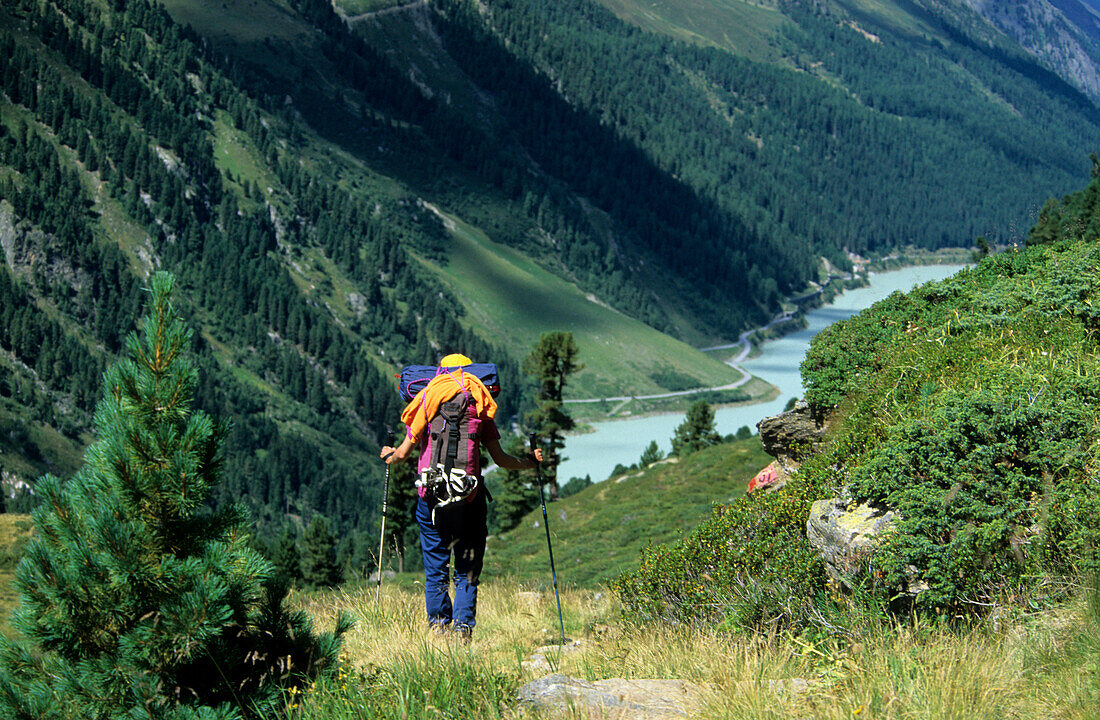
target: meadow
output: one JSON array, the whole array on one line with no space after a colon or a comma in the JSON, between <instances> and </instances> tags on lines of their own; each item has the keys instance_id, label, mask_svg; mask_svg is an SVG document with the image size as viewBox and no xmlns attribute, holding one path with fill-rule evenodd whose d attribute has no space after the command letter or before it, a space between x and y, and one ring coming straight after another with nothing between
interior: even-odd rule
<instances>
[{"instance_id":1,"label":"meadow","mask_svg":"<svg viewBox=\"0 0 1100 720\"><path fill-rule=\"evenodd\" d=\"M485 335L514 347L533 347L542 333L567 328L572 332L585 368L571 378L567 396L585 398L664 392L666 377L676 377L689 388L724 385L741 379L741 373L686 344L661 333L605 305L562 278L552 274L512 248L491 241L483 231L453 216L439 212L451 235L447 266L432 268L464 305L471 325L484 329Z\"/></svg>"},{"instance_id":2,"label":"meadow","mask_svg":"<svg viewBox=\"0 0 1100 720\"><path fill-rule=\"evenodd\" d=\"M566 636L578 643L564 652L543 652L547 664L523 665L541 646L552 645L558 634L554 595L512 578L488 578L481 585L478 628L469 646L427 636L419 584L411 577L382 587L378 600L373 585L298 596L298 603L327 626L338 610L350 611L358 623L346 639L340 676L292 699L296 718L315 720L374 718L461 718L467 720L538 717L622 717L614 712L587 715L580 709L538 710L516 699L517 688L552 671L592 681L613 678L682 680L691 691L694 718L899 718L910 719L1095 718L1100 696L1100 602L1083 600L1056 609L1011 616L963 628L862 615L840 603L834 607L834 624L796 635L781 632L755 633L709 627L634 626L621 619L616 598L603 589L566 588L561 594Z\"/></svg>"},{"instance_id":3,"label":"meadow","mask_svg":"<svg viewBox=\"0 0 1100 720\"><path fill-rule=\"evenodd\" d=\"M565 583L594 588L637 566L639 554L647 545L672 542L710 516L715 502L728 502L743 495L750 479L771 461L756 438L713 446L683 458L669 458L643 469L632 469L547 506L558 575ZM550 581L546 539L540 508L534 509L514 530L489 540L485 563L489 576L509 574L527 582Z\"/></svg>"}]
</instances>

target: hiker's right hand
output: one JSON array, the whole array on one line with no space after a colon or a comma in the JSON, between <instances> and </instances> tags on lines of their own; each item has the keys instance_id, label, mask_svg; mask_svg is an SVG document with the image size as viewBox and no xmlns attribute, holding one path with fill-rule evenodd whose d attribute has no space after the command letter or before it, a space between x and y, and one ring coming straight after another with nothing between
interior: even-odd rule
<instances>
[{"instance_id":1,"label":"hiker's right hand","mask_svg":"<svg viewBox=\"0 0 1100 720\"><path fill-rule=\"evenodd\" d=\"M381 450L380 456L386 464L392 464L402 462L406 460L412 452L415 444L411 438L406 437L398 447L387 446L383 446Z\"/></svg>"}]
</instances>

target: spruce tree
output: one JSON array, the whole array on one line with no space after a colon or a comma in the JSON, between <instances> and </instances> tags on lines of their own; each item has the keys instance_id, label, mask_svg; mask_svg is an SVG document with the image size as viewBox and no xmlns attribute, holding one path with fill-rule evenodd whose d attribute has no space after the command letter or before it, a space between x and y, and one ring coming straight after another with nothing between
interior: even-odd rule
<instances>
[{"instance_id":1,"label":"spruce tree","mask_svg":"<svg viewBox=\"0 0 1100 720\"><path fill-rule=\"evenodd\" d=\"M564 392L569 376L582 369L583 365L576 362L578 351L572 333L560 331L541 334L539 342L524 361L523 368L526 373L536 379L540 385L537 408L527 413L526 419L541 438L545 438L543 476L549 487L550 499L557 499L559 492L557 477L557 467L564 458L560 455L565 443L564 434L575 427L574 419L564 410Z\"/></svg>"},{"instance_id":2,"label":"spruce tree","mask_svg":"<svg viewBox=\"0 0 1100 720\"><path fill-rule=\"evenodd\" d=\"M289 523L284 529L277 540L272 553L272 561L276 574L289 584L302 580L301 555L297 543L297 534Z\"/></svg>"},{"instance_id":3,"label":"spruce tree","mask_svg":"<svg viewBox=\"0 0 1100 720\"><path fill-rule=\"evenodd\" d=\"M682 456L722 442L722 438L715 428L715 414L710 405L704 400L698 400L690 406L684 421L677 427L671 441L673 455Z\"/></svg>"},{"instance_id":4,"label":"spruce tree","mask_svg":"<svg viewBox=\"0 0 1100 720\"><path fill-rule=\"evenodd\" d=\"M663 459L664 455L657 444L656 440L652 440L640 457L639 462L639 467L644 469L650 465Z\"/></svg>"},{"instance_id":5,"label":"spruce tree","mask_svg":"<svg viewBox=\"0 0 1100 720\"><path fill-rule=\"evenodd\" d=\"M342 571L336 557L336 541L329 529L328 522L323 516L317 515L312 520L307 528L303 538L302 559L302 571L304 581L309 588L333 587L343 582Z\"/></svg>"},{"instance_id":6,"label":"spruce tree","mask_svg":"<svg viewBox=\"0 0 1100 720\"><path fill-rule=\"evenodd\" d=\"M209 512L207 503L219 476L226 425L190 408L198 376L186 354L192 334L176 316L171 303L172 276L158 272L151 281L152 300L141 334L133 333L126 340L126 357L105 373L103 396L95 412L95 441L86 451L81 469L68 481L46 475L36 486L41 505L34 513L36 533L18 568L15 584L22 598L11 624L22 636L4 640L0 653L0 718L69 718L246 719L276 717L283 711L285 692L335 668L340 639L351 623L342 616L333 634L314 635L307 615L284 608L285 589L272 581L273 567L249 546L249 522L240 506Z\"/></svg>"}]
</instances>

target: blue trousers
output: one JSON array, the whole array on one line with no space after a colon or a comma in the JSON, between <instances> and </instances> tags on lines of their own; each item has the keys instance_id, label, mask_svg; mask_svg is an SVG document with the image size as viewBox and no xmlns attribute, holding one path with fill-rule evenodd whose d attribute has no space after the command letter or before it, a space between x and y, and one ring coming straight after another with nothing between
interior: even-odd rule
<instances>
[{"instance_id":1,"label":"blue trousers","mask_svg":"<svg viewBox=\"0 0 1100 720\"><path fill-rule=\"evenodd\" d=\"M471 629L476 625L477 588L482 569L487 535L486 519L487 507L483 490L470 502L460 502L436 509L434 525L432 519L432 504L423 498L418 499L416 516L420 529L421 547L425 570L425 602L429 623L458 630ZM454 578L455 590L453 604L449 590L449 574L452 555L454 560Z\"/></svg>"}]
</instances>

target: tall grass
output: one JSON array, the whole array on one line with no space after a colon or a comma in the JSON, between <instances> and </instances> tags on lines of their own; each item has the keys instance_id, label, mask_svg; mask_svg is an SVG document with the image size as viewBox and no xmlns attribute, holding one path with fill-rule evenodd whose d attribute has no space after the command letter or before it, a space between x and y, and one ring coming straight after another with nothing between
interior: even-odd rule
<instances>
[{"instance_id":1,"label":"tall grass","mask_svg":"<svg viewBox=\"0 0 1100 720\"><path fill-rule=\"evenodd\" d=\"M345 670L337 680L312 690L305 699L294 699L296 717L312 720L375 718L460 718L472 720L558 715L526 707L516 699L516 690L526 682L556 671L584 679L682 679L695 688L696 718L746 718L894 718L918 720L1052 717L1082 719L1100 717L1100 601L1095 593L1057 609L962 629L851 615L849 627L799 635L728 633L710 628L636 626L620 621L618 603L607 591L566 589L561 593L567 635L581 643L574 651L543 653L548 663L526 668L522 663L558 636L554 596L511 579L483 582L477 631L469 646L427 634L420 588L406 583L383 587L379 602L372 586L300 597L301 604L324 623L340 609L351 611L360 622L346 641Z\"/></svg>"}]
</instances>

